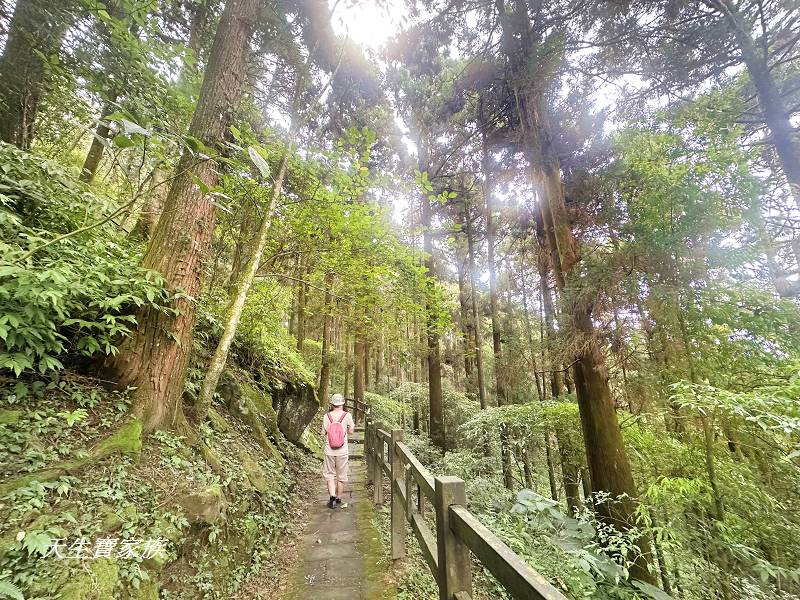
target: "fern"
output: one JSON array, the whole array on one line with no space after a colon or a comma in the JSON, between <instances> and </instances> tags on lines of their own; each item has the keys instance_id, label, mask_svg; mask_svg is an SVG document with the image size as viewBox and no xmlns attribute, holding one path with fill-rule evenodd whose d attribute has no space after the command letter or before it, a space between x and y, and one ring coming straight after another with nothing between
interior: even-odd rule
<instances>
[{"instance_id":1,"label":"fern","mask_svg":"<svg viewBox=\"0 0 800 600\"><path fill-rule=\"evenodd\" d=\"M0 598L8 598L12 600L24 600L23 594L20 588L19 588L8 580L0 580Z\"/></svg>"}]
</instances>

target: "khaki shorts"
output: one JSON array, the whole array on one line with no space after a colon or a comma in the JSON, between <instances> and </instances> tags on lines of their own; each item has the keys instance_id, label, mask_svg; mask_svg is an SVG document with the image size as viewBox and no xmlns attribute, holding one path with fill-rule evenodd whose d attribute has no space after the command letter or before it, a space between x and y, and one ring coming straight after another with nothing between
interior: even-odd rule
<instances>
[{"instance_id":1,"label":"khaki shorts","mask_svg":"<svg viewBox=\"0 0 800 600\"><path fill-rule=\"evenodd\" d=\"M336 456L330 456L325 454L322 469L323 477L327 480L337 480L341 482L348 482L349 460L348 455Z\"/></svg>"}]
</instances>

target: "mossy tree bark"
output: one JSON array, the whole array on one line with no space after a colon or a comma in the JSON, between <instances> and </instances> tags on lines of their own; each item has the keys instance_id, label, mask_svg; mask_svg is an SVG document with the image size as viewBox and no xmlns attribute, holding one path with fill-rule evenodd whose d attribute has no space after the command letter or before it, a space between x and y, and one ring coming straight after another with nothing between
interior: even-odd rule
<instances>
[{"instance_id":1,"label":"mossy tree bark","mask_svg":"<svg viewBox=\"0 0 800 600\"><path fill-rule=\"evenodd\" d=\"M121 385L135 387L134 411L143 415L145 430L173 426L178 415L196 316L196 298L200 291L202 267L209 249L215 218L215 206L196 184L196 178L209 188L214 188L218 177L217 166L213 160L197 161L189 151L183 154L165 202L164 211L142 262L144 266L161 274L170 290L181 291L181 295L174 303L175 313L166 313L147 308L137 314L138 329L122 344L119 354L107 363ZM223 139L241 98L245 67L259 9L262 3L258 0L230 0L226 3L212 46L198 102L188 133L212 148Z\"/></svg>"},{"instance_id":2,"label":"mossy tree bark","mask_svg":"<svg viewBox=\"0 0 800 600\"><path fill-rule=\"evenodd\" d=\"M237 330L248 294L258 270L271 226L274 213L286 174L292 145L290 144L284 152L277 175L273 183L270 204L261 221L256 242L246 265L236 283L232 297L226 310L224 331L213 354L196 403L195 418L203 421L206 417L215 391L226 362L229 351ZM298 347L302 346L302 338L298 337Z\"/></svg>"},{"instance_id":3,"label":"mossy tree bark","mask_svg":"<svg viewBox=\"0 0 800 600\"><path fill-rule=\"evenodd\" d=\"M550 248L555 249L553 269L557 287L561 291L562 311L581 340L580 348L572 368L575 387L593 490L607 492L612 499L596 506L600 516L623 532L635 527L636 491L631 468L623 440L608 382L608 374L604 357L597 341L591 317L591 307L586 301L564 300L570 293L567 289L578 275L579 250L566 211L560 171L547 127L541 124L544 110L540 107L531 110L528 105L527 119L533 117L539 128L535 137L541 144L532 150L532 159L540 189L540 201ZM630 572L633 578L653 583L654 579L648 569L649 555L649 543L643 538L639 540L640 552L634 559ZM565 473L565 489L569 485L568 493L577 497L577 479L573 473Z\"/></svg>"}]
</instances>

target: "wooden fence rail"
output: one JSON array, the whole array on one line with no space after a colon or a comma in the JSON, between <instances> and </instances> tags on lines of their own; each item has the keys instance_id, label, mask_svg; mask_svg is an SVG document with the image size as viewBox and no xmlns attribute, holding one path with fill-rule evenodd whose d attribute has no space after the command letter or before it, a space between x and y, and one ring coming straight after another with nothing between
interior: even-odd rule
<instances>
[{"instance_id":1,"label":"wooden fence rail","mask_svg":"<svg viewBox=\"0 0 800 600\"><path fill-rule=\"evenodd\" d=\"M370 407L366 403L353 398L345 398L345 410L350 410L355 424L362 424L370 413Z\"/></svg>"},{"instance_id":2,"label":"wooden fence rail","mask_svg":"<svg viewBox=\"0 0 800 600\"><path fill-rule=\"evenodd\" d=\"M440 600L470 600L472 592L471 553L491 572L511 596L519 600L566 600L565 596L532 569L504 543L467 510L464 480L454 477L433 477L403 442L403 430L387 430L370 418L368 406L364 405L359 408L365 416L364 452L369 480L374 484L373 501L377 504L383 504L383 476L389 477L391 494L391 557L396 560L405 556L406 526L407 521L419 544L424 558L438 585ZM435 531L430 528L425 516L427 504L431 504L435 518Z\"/></svg>"}]
</instances>

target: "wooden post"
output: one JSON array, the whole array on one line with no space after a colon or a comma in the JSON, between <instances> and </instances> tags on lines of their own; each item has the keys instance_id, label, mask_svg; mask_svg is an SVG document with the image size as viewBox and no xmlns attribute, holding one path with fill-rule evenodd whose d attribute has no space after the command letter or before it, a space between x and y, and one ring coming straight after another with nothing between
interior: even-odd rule
<instances>
[{"instance_id":1,"label":"wooden post","mask_svg":"<svg viewBox=\"0 0 800 600\"><path fill-rule=\"evenodd\" d=\"M439 600L451 600L456 593L463 592L472 593L470 553L468 547L459 540L451 530L449 522L449 507L455 504L466 506L465 482L455 476L435 477L435 503L438 559L439 571Z\"/></svg>"},{"instance_id":2,"label":"wooden post","mask_svg":"<svg viewBox=\"0 0 800 600\"><path fill-rule=\"evenodd\" d=\"M365 461L366 461L367 479L368 483L373 483L373 475L372 458L371 429L372 425L370 420L366 418L364 427L363 438L364 438L363 445Z\"/></svg>"},{"instance_id":3,"label":"wooden post","mask_svg":"<svg viewBox=\"0 0 800 600\"><path fill-rule=\"evenodd\" d=\"M424 516L425 510L425 496L420 485L417 485L417 500L418 510L421 516Z\"/></svg>"},{"instance_id":4,"label":"wooden post","mask_svg":"<svg viewBox=\"0 0 800 600\"><path fill-rule=\"evenodd\" d=\"M406 506L406 516L409 520L412 513L418 510L415 505L416 500L415 497L416 494L415 489L415 481L413 475L413 471L410 465L406 465L404 469L405 489L407 505Z\"/></svg>"},{"instance_id":5,"label":"wooden post","mask_svg":"<svg viewBox=\"0 0 800 600\"><path fill-rule=\"evenodd\" d=\"M384 451L384 443L379 434L382 425L380 422L376 424L375 435L376 458L374 468L374 480L373 500L375 504L383 504L383 473Z\"/></svg>"},{"instance_id":6,"label":"wooden post","mask_svg":"<svg viewBox=\"0 0 800 600\"><path fill-rule=\"evenodd\" d=\"M404 485L403 470L403 464L396 446L403 438L403 430L394 428L391 432L390 459L391 463L391 552L393 561L405 557L405 515L403 507L397 492Z\"/></svg>"}]
</instances>

